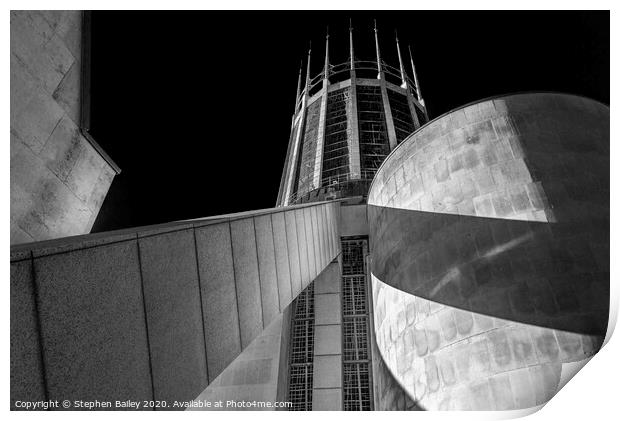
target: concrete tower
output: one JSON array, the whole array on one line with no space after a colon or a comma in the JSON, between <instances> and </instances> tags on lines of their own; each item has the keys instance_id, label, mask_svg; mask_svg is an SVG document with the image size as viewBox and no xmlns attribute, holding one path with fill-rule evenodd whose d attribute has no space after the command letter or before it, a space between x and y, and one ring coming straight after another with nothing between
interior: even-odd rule
<instances>
[{"instance_id":1,"label":"concrete tower","mask_svg":"<svg viewBox=\"0 0 620 421\"><path fill-rule=\"evenodd\" d=\"M393 381L394 387L385 387L391 376L373 355L372 346L374 342L371 323L372 307L368 298L369 284L368 258L369 254L368 229L365 201L369 185L383 161L395 147L428 120L412 59L413 81L405 70L397 34L391 45L399 56L397 68L387 64L381 57L379 33L376 22L373 29L376 54L375 60L362 60L355 56L353 26L349 27L349 58L342 63L331 64L329 50L330 36L326 34L323 69L315 75L311 75L311 51L308 51L305 85L302 90L300 72L289 145L278 198L278 206L288 206L308 202L341 199L341 230L339 234L343 254L299 296L293 307L290 337L283 337L289 356L287 399L292 402L294 410L365 410L395 406L394 399L400 397L404 408L405 395ZM382 391L373 393L373 378L378 378ZM393 391L385 405L384 392L389 389Z\"/></svg>"},{"instance_id":2,"label":"concrete tower","mask_svg":"<svg viewBox=\"0 0 620 421\"><path fill-rule=\"evenodd\" d=\"M312 76L310 68L311 50L308 54L305 84L302 90L298 89L289 146L279 192L277 206L283 206L321 200L355 196L365 196L370 182L379 166L387 155L412 132L427 121L427 114L414 70L414 81L405 72L397 37L391 47L398 51L399 67L390 66L382 60L379 45L379 32L375 24L376 59L372 60L363 60L356 58L354 50L354 32L351 26L349 33L349 59L332 65L329 54L329 35L326 36L323 70Z\"/></svg>"}]
</instances>

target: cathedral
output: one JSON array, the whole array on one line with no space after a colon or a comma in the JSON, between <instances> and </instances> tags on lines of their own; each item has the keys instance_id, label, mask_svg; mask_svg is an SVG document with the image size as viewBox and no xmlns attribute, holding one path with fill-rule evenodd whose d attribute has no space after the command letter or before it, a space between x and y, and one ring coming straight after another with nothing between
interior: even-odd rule
<instances>
[{"instance_id":1,"label":"cathedral","mask_svg":"<svg viewBox=\"0 0 620 421\"><path fill-rule=\"evenodd\" d=\"M609 313L609 106L588 98L555 92L526 92L481 99L429 118L414 63L414 50L396 36L385 37L375 21L373 58L356 55L356 36L361 30L350 25L348 39L326 39L320 55L323 70L313 75L310 63L319 56L309 49L304 69L300 69L288 144L276 207L94 234L89 233L118 167L90 135L84 88L88 83L89 12L11 12L11 409L272 410L522 410L542 407L601 348L606 336ZM330 59L330 41L349 46L346 61ZM394 49L398 63L388 63L381 55L384 48Z\"/></svg>"}]
</instances>

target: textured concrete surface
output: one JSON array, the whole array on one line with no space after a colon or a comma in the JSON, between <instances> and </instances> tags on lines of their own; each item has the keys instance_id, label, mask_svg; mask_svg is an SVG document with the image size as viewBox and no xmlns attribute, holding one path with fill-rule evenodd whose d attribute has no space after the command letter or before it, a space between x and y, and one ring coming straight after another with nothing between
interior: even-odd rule
<instances>
[{"instance_id":1,"label":"textured concrete surface","mask_svg":"<svg viewBox=\"0 0 620 421\"><path fill-rule=\"evenodd\" d=\"M522 94L480 102L454 111L430 123L400 145L381 167L369 192L369 216L373 249L373 289L378 347L388 367L421 407L427 409L516 409L542 404L555 395L564 363L582 360L596 353L602 343L607 326L609 294L609 107L584 98L557 94Z\"/></svg>"},{"instance_id":2,"label":"textured concrete surface","mask_svg":"<svg viewBox=\"0 0 620 421\"><path fill-rule=\"evenodd\" d=\"M328 294L330 293L339 294L341 290L340 267L337 262L334 262L327 266L327 267L314 281L315 294Z\"/></svg>"},{"instance_id":3,"label":"textured concrete surface","mask_svg":"<svg viewBox=\"0 0 620 421\"><path fill-rule=\"evenodd\" d=\"M202 316L194 235L192 230L186 230L139 239L140 258L144 287L144 300L148 325L149 342L155 399L171 401L182 400L187 396L195 396L203 390L208 383L204 332L202 328Z\"/></svg>"},{"instance_id":4,"label":"textured concrete surface","mask_svg":"<svg viewBox=\"0 0 620 421\"><path fill-rule=\"evenodd\" d=\"M367 207L364 203L359 205L345 205L341 206L340 211L341 212L340 221L341 233L343 237L351 236L368 235L368 230Z\"/></svg>"},{"instance_id":5,"label":"textured concrete surface","mask_svg":"<svg viewBox=\"0 0 620 421\"><path fill-rule=\"evenodd\" d=\"M299 290L297 294L307 286L311 279L311 269L314 264L314 258L311 259L311 250L312 244L307 240L306 221L303 211L298 210L293 212L293 217L295 221L295 225L294 228L298 242L300 269L300 281Z\"/></svg>"},{"instance_id":6,"label":"textured concrete surface","mask_svg":"<svg viewBox=\"0 0 620 421\"><path fill-rule=\"evenodd\" d=\"M230 222L234 269L241 338L242 349L246 347L263 329L262 308L258 267L258 258L253 218Z\"/></svg>"},{"instance_id":7,"label":"textured concrete surface","mask_svg":"<svg viewBox=\"0 0 620 421\"><path fill-rule=\"evenodd\" d=\"M374 402L374 409L380 411L406 411L420 410L413 399L408 394L391 372L389 368L381 356L374 340L372 349L373 355L373 373L372 382Z\"/></svg>"},{"instance_id":8,"label":"textured concrete surface","mask_svg":"<svg viewBox=\"0 0 620 421\"><path fill-rule=\"evenodd\" d=\"M273 229L271 219L271 215L264 216L255 218L255 232L257 245L258 261L261 299L262 303L263 312L263 326L268 326L279 313L278 279L275 254Z\"/></svg>"},{"instance_id":9,"label":"textured concrete surface","mask_svg":"<svg viewBox=\"0 0 620 421\"><path fill-rule=\"evenodd\" d=\"M283 213L276 213L271 216L275 262L277 277L277 288L280 308L285 308L288 303L290 303L293 297L292 290L292 280L291 267L289 261L289 252L287 243L287 239L285 218Z\"/></svg>"},{"instance_id":10,"label":"textured concrete surface","mask_svg":"<svg viewBox=\"0 0 620 421\"><path fill-rule=\"evenodd\" d=\"M340 324L342 319L341 300L340 293L316 294L315 292L315 325L326 324Z\"/></svg>"},{"instance_id":11,"label":"textured concrete surface","mask_svg":"<svg viewBox=\"0 0 620 421\"><path fill-rule=\"evenodd\" d=\"M296 297L302 290L302 275L303 271L301 263L303 253L304 257L303 260L306 262L304 250L297 247L298 241L297 225L294 211L284 212L285 222L286 243L288 251L292 297ZM307 269L307 264L303 266Z\"/></svg>"},{"instance_id":12,"label":"textured concrete surface","mask_svg":"<svg viewBox=\"0 0 620 421\"><path fill-rule=\"evenodd\" d=\"M320 389L331 389L335 391L339 389L341 390L342 384L342 359L341 355L315 355L314 359L313 390Z\"/></svg>"},{"instance_id":13,"label":"textured concrete surface","mask_svg":"<svg viewBox=\"0 0 620 421\"><path fill-rule=\"evenodd\" d=\"M37 301L42 342L42 350L48 398L62 400L91 400L95 398L103 401L152 399L151 374L149 367L149 352L146 329L137 241L128 241L99 247L46 256L34 259L35 279L38 291Z\"/></svg>"},{"instance_id":14,"label":"textured concrete surface","mask_svg":"<svg viewBox=\"0 0 620 421\"><path fill-rule=\"evenodd\" d=\"M32 263L31 258L11 263L10 296L11 303L10 336L10 352L11 356L10 371L11 383L10 398L12 403L16 400L20 400L26 396L35 401L42 401L46 400L39 339L38 318L33 288Z\"/></svg>"},{"instance_id":15,"label":"textured concrete surface","mask_svg":"<svg viewBox=\"0 0 620 421\"><path fill-rule=\"evenodd\" d=\"M11 380L12 400L35 400L45 395L48 399L116 400L137 399L192 400L268 327L277 321L295 296L291 294L290 273L278 269L289 266L291 255L309 262L311 247L322 255L312 259L317 263L333 261L340 247L318 248L321 243L337 244L335 238L322 238L325 233L337 233L337 202L310 204L317 211L303 212L306 206L260 211L116 232L82 236L14 246L11 251L11 325L12 345ZM241 369L256 385L261 384L263 372L272 366L277 379L279 358L269 363L266 354ZM292 215L295 226L317 226L304 237L289 234L284 214ZM318 213L326 216L320 228Z\"/></svg>"},{"instance_id":16,"label":"textured concrete surface","mask_svg":"<svg viewBox=\"0 0 620 421\"><path fill-rule=\"evenodd\" d=\"M342 390L339 388L330 389L329 387L324 389L313 389L313 404L312 411L342 411Z\"/></svg>"},{"instance_id":17,"label":"textured concrete surface","mask_svg":"<svg viewBox=\"0 0 620 421\"><path fill-rule=\"evenodd\" d=\"M88 233L92 226L115 174L113 169L79 131L80 119L81 11L11 11L10 102L10 114L11 244L15 244Z\"/></svg>"},{"instance_id":18,"label":"textured concrete surface","mask_svg":"<svg viewBox=\"0 0 620 421\"><path fill-rule=\"evenodd\" d=\"M216 224L197 229L195 234L201 281L200 285L203 304L204 325L209 378L213 379L241 352L241 341L231 243L230 229L229 224ZM221 328L226 325L226 329Z\"/></svg>"},{"instance_id":19,"label":"textured concrete surface","mask_svg":"<svg viewBox=\"0 0 620 421\"><path fill-rule=\"evenodd\" d=\"M339 354L342 352L341 339L342 334L341 329L341 325L317 325L315 328L315 342L314 349L315 355L330 355Z\"/></svg>"},{"instance_id":20,"label":"textured concrete surface","mask_svg":"<svg viewBox=\"0 0 620 421\"><path fill-rule=\"evenodd\" d=\"M373 406L374 410L387 411L406 411L422 410L416 403L404 387L397 380L384 360L378 348L374 322L374 314L375 308L372 291L372 282L369 278L370 293L368 299L369 300L371 340L372 380L372 388ZM366 261L367 267L371 268L371 257L369 254Z\"/></svg>"}]
</instances>

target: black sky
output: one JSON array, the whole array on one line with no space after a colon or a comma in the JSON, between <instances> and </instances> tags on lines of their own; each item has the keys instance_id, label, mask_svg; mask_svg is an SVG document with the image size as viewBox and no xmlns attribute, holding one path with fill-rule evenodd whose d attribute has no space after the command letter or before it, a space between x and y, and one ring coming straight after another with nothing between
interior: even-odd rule
<instances>
[{"instance_id":1,"label":"black sky","mask_svg":"<svg viewBox=\"0 0 620 421\"><path fill-rule=\"evenodd\" d=\"M92 135L123 170L114 180L92 232L139 226L274 206L287 146L300 61L305 58L309 40L313 42L312 73L317 74L324 62L324 30L329 26L331 63L346 62L348 55L348 21L352 17L355 34L355 51L358 59L374 58L372 18L378 21L382 56L388 63L397 66L393 32L397 28L402 48L411 43L423 93L431 119L464 103L495 95L528 90L558 91L581 94L609 104L610 34L609 12L474 12L394 11L368 12L351 11L251 12L127 12L93 11L92 28Z\"/></svg>"}]
</instances>

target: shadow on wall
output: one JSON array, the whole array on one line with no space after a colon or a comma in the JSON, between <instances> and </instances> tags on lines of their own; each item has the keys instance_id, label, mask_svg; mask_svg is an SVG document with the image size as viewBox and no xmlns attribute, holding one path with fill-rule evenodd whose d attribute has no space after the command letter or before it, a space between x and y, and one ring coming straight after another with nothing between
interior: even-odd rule
<instances>
[{"instance_id":1,"label":"shadow on wall","mask_svg":"<svg viewBox=\"0 0 620 421\"><path fill-rule=\"evenodd\" d=\"M404 387L399 382L385 362L381 355L373 336L372 344L373 370L373 392L375 395L375 405L374 410L383 411L425 411L410 395Z\"/></svg>"},{"instance_id":2,"label":"shadow on wall","mask_svg":"<svg viewBox=\"0 0 620 421\"><path fill-rule=\"evenodd\" d=\"M434 302L472 312L531 325L597 336L601 341L594 347L599 348L605 335L609 313L609 267L598 261L583 236L596 237L608 241L609 223L579 225L567 223L545 223L426 212L373 206L369 206L369 219L375 222L371 225L371 236L374 246L372 269L373 275L394 288Z\"/></svg>"},{"instance_id":3,"label":"shadow on wall","mask_svg":"<svg viewBox=\"0 0 620 421\"><path fill-rule=\"evenodd\" d=\"M369 218L377 343L387 366L419 405L427 409L459 409L500 410L528 408L546 403L585 361L601 348L606 334L609 315L609 108L595 101L571 95L548 93L530 93L499 97L467 105L430 122L401 143L382 164L369 191Z\"/></svg>"},{"instance_id":4,"label":"shadow on wall","mask_svg":"<svg viewBox=\"0 0 620 421\"><path fill-rule=\"evenodd\" d=\"M606 333L609 314L609 268L607 260L599 261L583 234L604 240L609 231L605 226L533 222L443 214L369 206L369 217L373 220L371 236L374 245L372 265L376 328L381 360L385 359L383 370L393 377L395 394L400 389L412 398L411 409L496 410L523 409L547 403L588 359L600 350ZM390 400L389 392L384 399L387 404Z\"/></svg>"}]
</instances>

